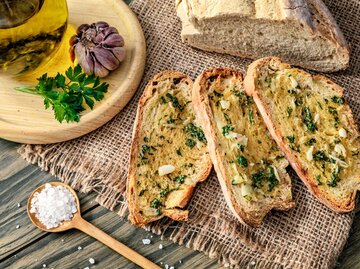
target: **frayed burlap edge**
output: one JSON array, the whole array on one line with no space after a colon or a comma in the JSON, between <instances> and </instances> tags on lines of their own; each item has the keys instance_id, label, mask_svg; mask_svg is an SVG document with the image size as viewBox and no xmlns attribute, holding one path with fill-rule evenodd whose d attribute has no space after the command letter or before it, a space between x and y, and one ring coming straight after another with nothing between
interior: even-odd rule
<instances>
[{"instance_id":1,"label":"frayed burlap edge","mask_svg":"<svg viewBox=\"0 0 360 269\"><path fill-rule=\"evenodd\" d=\"M64 154L59 154L55 144L54 146L44 152L41 147L34 145L23 145L18 149L18 153L27 161L40 167L44 171L48 172L73 188L81 192L87 193L93 191L97 192L96 202L108 209L113 211L117 211L120 216L124 216L127 209L125 201L125 186L118 184L119 185L114 185L118 178L126 176L118 166L110 163L104 166L103 163L92 161L94 160L79 159L75 157ZM71 171L65 167L72 167L72 171ZM102 166L102 170L98 168Z\"/></svg>"}]
</instances>

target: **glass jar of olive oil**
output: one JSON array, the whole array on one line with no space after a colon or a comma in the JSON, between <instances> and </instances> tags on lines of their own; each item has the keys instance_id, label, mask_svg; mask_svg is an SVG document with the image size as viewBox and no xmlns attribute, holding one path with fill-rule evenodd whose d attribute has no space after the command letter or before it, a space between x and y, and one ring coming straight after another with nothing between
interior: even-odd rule
<instances>
[{"instance_id":1,"label":"glass jar of olive oil","mask_svg":"<svg viewBox=\"0 0 360 269\"><path fill-rule=\"evenodd\" d=\"M19 75L35 69L49 60L58 49L62 40L67 27L68 14L66 0L0 0L0 75Z\"/></svg>"}]
</instances>

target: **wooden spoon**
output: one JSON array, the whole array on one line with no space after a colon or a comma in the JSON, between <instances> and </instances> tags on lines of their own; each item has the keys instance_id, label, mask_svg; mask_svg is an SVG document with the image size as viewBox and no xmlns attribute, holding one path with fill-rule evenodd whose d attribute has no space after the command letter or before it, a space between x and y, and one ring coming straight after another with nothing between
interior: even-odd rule
<instances>
[{"instance_id":1,"label":"wooden spoon","mask_svg":"<svg viewBox=\"0 0 360 269\"><path fill-rule=\"evenodd\" d=\"M55 186L63 186L69 190L75 198L77 205L77 211L73 217L70 221L66 221L61 225L55 228L47 229L36 217L34 213L30 213L31 201L35 193L35 192L39 192L43 189L45 185L42 185L32 192L29 198L27 206L27 211L29 216L32 223L40 229L49 232L62 232L74 228L79 230L93 237L99 241L106 245L126 258L145 269L162 269L152 262L110 236L82 218L80 211L80 203L76 193L71 187L66 184L59 182L52 182L48 184Z\"/></svg>"}]
</instances>

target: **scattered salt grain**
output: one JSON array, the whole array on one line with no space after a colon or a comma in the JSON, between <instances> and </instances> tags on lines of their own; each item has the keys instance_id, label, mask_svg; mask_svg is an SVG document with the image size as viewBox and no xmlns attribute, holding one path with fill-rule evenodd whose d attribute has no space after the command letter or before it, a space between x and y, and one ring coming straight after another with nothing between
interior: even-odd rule
<instances>
[{"instance_id":1,"label":"scattered salt grain","mask_svg":"<svg viewBox=\"0 0 360 269\"><path fill-rule=\"evenodd\" d=\"M169 265L167 264L165 264L165 269L169 269Z\"/></svg>"},{"instance_id":2,"label":"scattered salt grain","mask_svg":"<svg viewBox=\"0 0 360 269\"><path fill-rule=\"evenodd\" d=\"M16 225L16 227L14 228L19 229L20 227L20 225Z\"/></svg>"},{"instance_id":3,"label":"scattered salt grain","mask_svg":"<svg viewBox=\"0 0 360 269\"><path fill-rule=\"evenodd\" d=\"M252 266L254 266L256 264L255 261L251 261L250 264Z\"/></svg>"},{"instance_id":4,"label":"scattered salt grain","mask_svg":"<svg viewBox=\"0 0 360 269\"><path fill-rule=\"evenodd\" d=\"M226 266L226 268L230 266L230 264L229 263L225 263L224 266L225 268Z\"/></svg>"},{"instance_id":5,"label":"scattered salt grain","mask_svg":"<svg viewBox=\"0 0 360 269\"><path fill-rule=\"evenodd\" d=\"M73 215L77 210L75 199L73 195L65 187L61 186L53 186L50 184L45 184L45 188L40 192L36 192L33 197L31 201L31 206L30 213L34 213L37 219L48 229L56 228L64 222L72 219Z\"/></svg>"},{"instance_id":6,"label":"scattered salt grain","mask_svg":"<svg viewBox=\"0 0 360 269\"><path fill-rule=\"evenodd\" d=\"M84 269L91 269L89 267L85 267Z\"/></svg>"},{"instance_id":7,"label":"scattered salt grain","mask_svg":"<svg viewBox=\"0 0 360 269\"><path fill-rule=\"evenodd\" d=\"M89 259L90 264L95 264L95 260L92 258Z\"/></svg>"},{"instance_id":8,"label":"scattered salt grain","mask_svg":"<svg viewBox=\"0 0 360 269\"><path fill-rule=\"evenodd\" d=\"M180 265L182 262L182 260L179 260Z\"/></svg>"},{"instance_id":9,"label":"scattered salt grain","mask_svg":"<svg viewBox=\"0 0 360 269\"><path fill-rule=\"evenodd\" d=\"M176 267L172 266L168 269L176 269L174 268Z\"/></svg>"},{"instance_id":10,"label":"scattered salt grain","mask_svg":"<svg viewBox=\"0 0 360 269\"><path fill-rule=\"evenodd\" d=\"M21 206L20 202L19 204L18 202L17 207L20 208Z\"/></svg>"},{"instance_id":11,"label":"scattered salt grain","mask_svg":"<svg viewBox=\"0 0 360 269\"><path fill-rule=\"evenodd\" d=\"M80 246L79 245L77 249L79 250L82 250L82 247Z\"/></svg>"},{"instance_id":12,"label":"scattered salt grain","mask_svg":"<svg viewBox=\"0 0 360 269\"><path fill-rule=\"evenodd\" d=\"M151 240L149 239L142 239L143 244L145 245L149 245L151 242Z\"/></svg>"},{"instance_id":13,"label":"scattered salt grain","mask_svg":"<svg viewBox=\"0 0 360 269\"><path fill-rule=\"evenodd\" d=\"M159 246L159 249L163 249L163 245L161 243Z\"/></svg>"},{"instance_id":14,"label":"scattered salt grain","mask_svg":"<svg viewBox=\"0 0 360 269\"><path fill-rule=\"evenodd\" d=\"M44 263L42 267L45 268L48 266L45 264Z\"/></svg>"}]
</instances>

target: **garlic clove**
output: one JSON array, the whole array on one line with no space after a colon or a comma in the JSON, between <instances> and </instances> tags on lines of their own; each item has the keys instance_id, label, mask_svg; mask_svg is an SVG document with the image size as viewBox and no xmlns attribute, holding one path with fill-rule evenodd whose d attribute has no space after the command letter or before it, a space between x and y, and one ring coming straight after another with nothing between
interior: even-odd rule
<instances>
[{"instance_id":1,"label":"garlic clove","mask_svg":"<svg viewBox=\"0 0 360 269\"><path fill-rule=\"evenodd\" d=\"M103 33L99 33L93 38L93 42L96 44L101 44L103 41L105 37Z\"/></svg>"},{"instance_id":2,"label":"garlic clove","mask_svg":"<svg viewBox=\"0 0 360 269\"><path fill-rule=\"evenodd\" d=\"M103 21L99 21L95 23L94 26L99 29L101 29L109 27L109 24Z\"/></svg>"},{"instance_id":3,"label":"garlic clove","mask_svg":"<svg viewBox=\"0 0 360 269\"><path fill-rule=\"evenodd\" d=\"M106 37L112 34L119 34L117 29L114 27L109 27L105 29L104 30L103 32L105 36Z\"/></svg>"},{"instance_id":4,"label":"garlic clove","mask_svg":"<svg viewBox=\"0 0 360 269\"><path fill-rule=\"evenodd\" d=\"M107 36L103 42L103 45L105 45L109 47L120 47L124 46L124 40L120 35L116 34L112 34L108 36Z\"/></svg>"},{"instance_id":5,"label":"garlic clove","mask_svg":"<svg viewBox=\"0 0 360 269\"><path fill-rule=\"evenodd\" d=\"M112 52L108 50L103 48L98 48L96 47L93 49L93 53L98 62L103 65L106 69L111 70L115 70L119 65L119 61Z\"/></svg>"},{"instance_id":6,"label":"garlic clove","mask_svg":"<svg viewBox=\"0 0 360 269\"><path fill-rule=\"evenodd\" d=\"M109 74L109 70L106 69L103 65L98 62L96 58L94 58L94 72L95 76L101 77L105 77Z\"/></svg>"},{"instance_id":7,"label":"garlic clove","mask_svg":"<svg viewBox=\"0 0 360 269\"><path fill-rule=\"evenodd\" d=\"M82 66L83 61L84 63L85 57L86 49L82 43L77 43L75 47L75 50L74 50L76 58L77 58L80 65Z\"/></svg>"},{"instance_id":8,"label":"garlic clove","mask_svg":"<svg viewBox=\"0 0 360 269\"><path fill-rule=\"evenodd\" d=\"M83 61L80 65L81 65L85 73L89 74L93 74L94 72L94 59L90 52L86 52L86 54Z\"/></svg>"},{"instance_id":9,"label":"garlic clove","mask_svg":"<svg viewBox=\"0 0 360 269\"><path fill-rule=\"evenodd\" d=\"M90 25L86 24L83 24L79 26L77 30L77 35L80 35L84 32L90 28Z\"/></svg>"},{"instance_id":10,"label":"garlic clove","mask_svg":"<svg viewBox=\"0 0 360 269\"><path fill-rule=\"evenodd\" d=\"M120 62L124 60L125 58L125 48L121 47L116 47L111 49L112 52L115 56Z\"/></svg>"}]
</instances>

